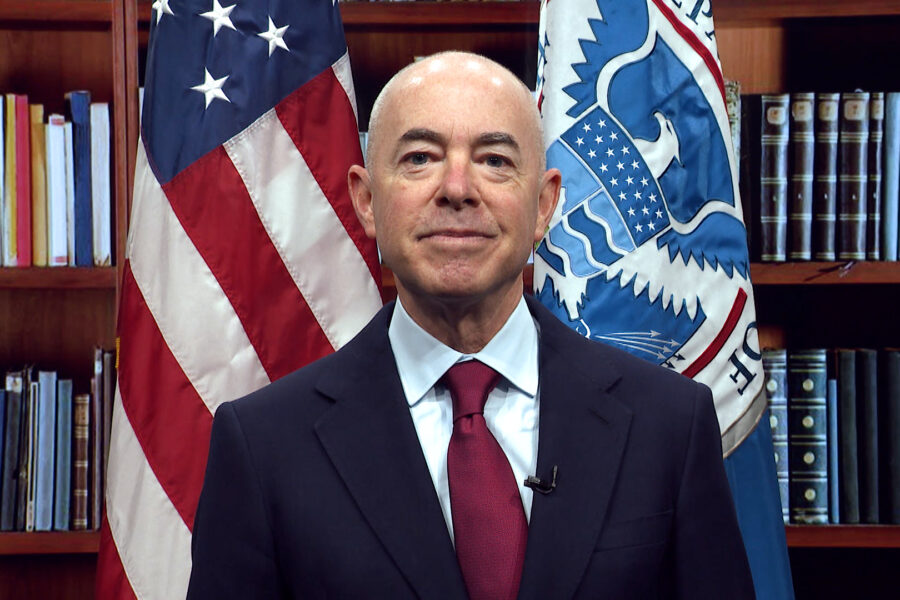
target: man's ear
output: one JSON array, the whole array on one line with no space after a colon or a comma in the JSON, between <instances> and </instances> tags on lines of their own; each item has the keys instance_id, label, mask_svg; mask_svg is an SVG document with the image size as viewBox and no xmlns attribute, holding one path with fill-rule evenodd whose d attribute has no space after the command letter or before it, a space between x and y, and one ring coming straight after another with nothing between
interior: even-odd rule
<instances>
[{"instance_id":1,"label":"man's ear","mask_svg":"<svg viewBox=\"0 0 900 600\"><path fill-rule=\"evenodd\" d=\"M375 237L375 223L372 202L373 196L371 186L371 179L369 174L366 169L359 165L352 165L348 173L348 187L352 203L358 219L368 237L374 239Z\"/></svg>"},{"instance_id":2,"label":"man's ear","mask_svg":"<svg viewBox=\"0 0 900 600\"><path fill-rule=\"evenodd\" d=\"M559 197L561 185L561 174L558 169L554 168L546 171L542 178L538 201L538 212L536 226L534 234L534 244L538 243L544 235L555 210Z\"/></svg>"}]
</instances>

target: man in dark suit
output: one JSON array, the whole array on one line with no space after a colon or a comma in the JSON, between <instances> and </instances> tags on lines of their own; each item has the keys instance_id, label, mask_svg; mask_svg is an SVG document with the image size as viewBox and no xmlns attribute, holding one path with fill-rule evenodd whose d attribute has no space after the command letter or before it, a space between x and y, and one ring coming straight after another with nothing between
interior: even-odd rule
<instances>
[{"instance_id":1,"label":"man in dark suit","mask_svg":"<svg viewBox=\"0 0 900 600\"><path fill-rule=\"evenodd\" d=\"M399 301L383 308L357 337L339 351L240 400L222 405L215 416L206 476L193 530L193 564L188 598L722 598L753 599L753 587L722 462L718 426L709 389L686 378L576 335L536 302L522 297L521 273L531 248L544 232L560 193L560 172L544 168L539 116L527 89L507 70L479 56L447 52L407 67L390 81L373 108L366 170L356 165L349 173L350 195L367 234L377 239L384 261L394 272Z\"/></svg>"}]
</instances>

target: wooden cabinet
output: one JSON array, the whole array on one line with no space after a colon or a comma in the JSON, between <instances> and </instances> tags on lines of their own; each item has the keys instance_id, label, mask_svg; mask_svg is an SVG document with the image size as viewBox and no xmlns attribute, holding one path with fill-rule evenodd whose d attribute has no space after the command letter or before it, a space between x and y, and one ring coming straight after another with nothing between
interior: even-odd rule
<instances>
[{"instance_id":1,"label":"wooden cabinet","mask_svg":"<svg viewBox=\"0 0 900 600\"><path fill-rule=\"evenodd\" d=\"M32 362L75 376L76 388L86 389L91 372L91 349L98 344L109 347L114 345L117 289L123 259L135 153L138 137L137 87L141 84L151 13L150 0L0 0L0 91L21 91L54 112L63 110L63 94L70 89L89 89L95 99L110 102L113 141L116 267L104 269L0 269L0 367ZM900 64L900 1L890 0L713 0L719 51L726 77L739 80L748 93L863 88L878 90L895 88ZM358 102L361 128L366 128L372 103L380 88L396 70L417 56L447 49L464 49L482 53L502 63L533 85L536 75L539 4L535 2L375 3L360 2L341 4ZM900 295L900 263L808 263L804 264L756 264L752 267L762 342L769 345L872 346L900 345L900 320L891 316ZM789 527L787 531L798 597L833 596L840 589L849 597L859 597L862 584L873 597L896 589L896 564L900 550L900 527L876 526ZM98 533L18 534L0 534L0 598L92 598Z\"/></svg>"}]
</instances>

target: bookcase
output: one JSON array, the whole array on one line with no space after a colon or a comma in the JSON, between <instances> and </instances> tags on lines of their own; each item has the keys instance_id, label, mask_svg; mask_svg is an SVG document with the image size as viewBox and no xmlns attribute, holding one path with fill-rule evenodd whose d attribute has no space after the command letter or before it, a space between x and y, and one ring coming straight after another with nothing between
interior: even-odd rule
<instances>
[{"instance_id":1,"label":"bookcase","mask_svg":"<svg viewBox=\"0 0 900 600\"><path fill-rule=\"evenodd\" d=\"M0 91L22 91L51 110L61 110L65 91L88 88L96 99L111 102L113 189L116 228L114 268L0 269L0 366L7 368L28 362L72 374L77 388L86 390L91 373L92 347L114 345L118 284L126 236L131 180L138 137L137 87L141 84L151 13L150 0L0 0ZM900 1L890 0L713 0L719 49L726 77L741 81L745 93L812 90L899 89L900 54ZM367 128L369 111L379 89L395 71L417 56L454 48L478 51L506 65L531 85L536 78L538 2L487 2L360 2L341 5L355 81L361 128ZM892 316L900 296L900 263L753 263L752 269L762 345L779 346L900 346L900 320ZM900 526L789 526L787 530L797 597L879 597L899 588ZM92 598L98 534L88 533L0 533L0 598Z\"/></svg>"}]
</instances>

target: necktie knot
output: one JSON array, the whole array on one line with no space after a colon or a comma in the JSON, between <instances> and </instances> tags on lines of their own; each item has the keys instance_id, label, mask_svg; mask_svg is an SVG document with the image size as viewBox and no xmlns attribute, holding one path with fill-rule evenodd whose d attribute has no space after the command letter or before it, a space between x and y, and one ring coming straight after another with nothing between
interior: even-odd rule
<instances>
[{"instance_id":1,"label":"necktie knot","mask_svg":"<svg viewBox=\"0 0 900 600\"><path fill-rule=\"evenodd\" d=\"M490 392L496 385L500 376L494 369L476 360L472 360L452 365L440 380L448 388L452 401L454 422L462 417L478 414L483 414L485 403Z\"/></svg>"}]
</instances>

